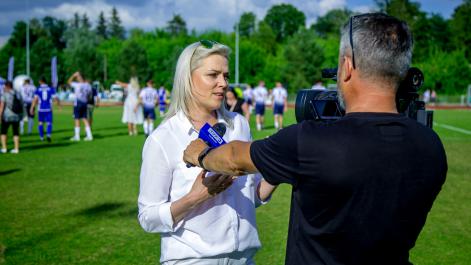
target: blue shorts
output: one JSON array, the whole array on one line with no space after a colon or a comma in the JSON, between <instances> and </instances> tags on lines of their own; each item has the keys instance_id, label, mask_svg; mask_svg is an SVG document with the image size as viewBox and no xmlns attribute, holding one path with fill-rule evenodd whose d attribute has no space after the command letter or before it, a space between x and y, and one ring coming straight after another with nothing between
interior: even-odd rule
<instances>
[{"instance_id":1,"label":"blue shorts","mask_svg":"<svg viewBox=\"0 0 471 265\"><path fill-rule=\"evenodd\" d=\"M165 112L166 106L165 104L159 104L159 109L161 112Z\"/></svg>"},{"instance_id":2,"label":"blue shorts","mask_svg":"<svg viewBox=\"0 0 471 265\"><path fill-rule=\"evenodd\" d=\"M276 116L278 114L283 115L284 111L284 104L277 104L275 103L274 105L273 112Z\"/></svg>"},{"instance_id":3,"label":"blue shorts","mask_svg":"<svg viewBox=\"0 0 471 265\"><path fill-rule=\"evenodd\" d=\"M74 118L77 119L86 119L87 117L87 103L85 103L77 102L76 106L74 106Z\"/></svg>"},{"instance_id":4,"label":"blue shorts","mask_svg":"<svg viewBox=\"0 0 471 265\"><path fill-rule=\"evenodd\" d=\"M255 111L256 115L264 115L265 111L265 104L260 103L256 103L255 106Z\"/></svg>"},{"instance_id":5,"label":"blue shorts","mask_svg":"<svg viewBox=\"0 0 471 265\"><path fill-rule=\"evenodd\" d=\"M24 105L24 112L28 114L26 115L30 118L34 118L35 114L34 116L34 111L32 115L31 115L30 111L32 103L30 102L25 102Z\"/></svg>"},{"instance_id":6,"label":"blue shorts","mask_svg":"<svg viewBox=\"0 0 471 265\"><path fill-rule=\"evenodd\" d=\"M250 105L252 105L252 99L245 99L245 102Z\"/></svg>"},{"instance_id":7,"label":"blue shorts","mask_svg":"<svg viewBox=\"0 0 471 265\"><path fill-rule=\"evenodd\" d=\"M38 111L38 121L41 122L52 123L52 111Z\"/></svg>"},{"instance_id":8,"label":"blue shorts","mask_svg":"<svg viewBox=\"0 0 471 265\"><path fill-rule=\"evenodd\" d=\"M155 120L155 116L156 117L154 108L146 107L144 107L143 110L144 114L144 118L146 119L150 119Z\"/></svg>"}]
</instances>

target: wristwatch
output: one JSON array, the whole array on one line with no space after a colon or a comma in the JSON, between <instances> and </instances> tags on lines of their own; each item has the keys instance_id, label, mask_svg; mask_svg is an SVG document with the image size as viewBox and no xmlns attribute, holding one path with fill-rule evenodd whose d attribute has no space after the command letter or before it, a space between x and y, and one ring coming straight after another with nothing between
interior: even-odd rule
<instances>
[{"instance_id":1,"label":"wristwatch","mask_svg":"<svg viewBox=\"0 0 471 265\"><path fill-rule=\"evenodd\" d=\"M201 168L205 169L206 171L206 169L203 164L203 162L204 158L208 155L210 151L214 149L214 147L211 147L209 146L205 148L198 156L198 162Z\"/></svg>"}]
</instances>

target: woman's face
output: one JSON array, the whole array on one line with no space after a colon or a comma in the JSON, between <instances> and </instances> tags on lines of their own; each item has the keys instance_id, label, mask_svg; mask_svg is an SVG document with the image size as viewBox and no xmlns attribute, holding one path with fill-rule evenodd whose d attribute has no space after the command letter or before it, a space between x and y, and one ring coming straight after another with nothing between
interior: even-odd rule
<instances>
[{"instance_id":1,"label":"woman's face","mask_svg":"<svg viewBox=\"0 0 471 265\"><path fill-rule=\"evenodd\" d=\"M194 101L198 108L202 108L208 111L213 111L219 109L224 98L224 95L227 89L229 76L228 69L228 64L227 59L223 56L214 54L202 60L201 66L194 70L191 75L193 83L192 92L194 96Z\"/></svg>"},{"instance_id":2,"label":"woman's face","mask_svg":"<svg viewBox=\"0 0 471 265\"><path fill-rule=\"evenodd\" d=\"M228 100L232 100L236 99L236 98L233 91L229 90L226 92L226 97Z\"/></svg>"}]
</instances>

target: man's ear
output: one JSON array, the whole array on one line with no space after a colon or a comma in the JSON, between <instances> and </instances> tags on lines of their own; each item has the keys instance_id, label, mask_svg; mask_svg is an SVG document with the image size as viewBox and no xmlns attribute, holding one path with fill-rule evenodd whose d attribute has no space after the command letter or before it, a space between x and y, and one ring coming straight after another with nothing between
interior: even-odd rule
<instances>
[{"instance_id":1,"label":"man's ear","mask_svg":"<svg viewBox=\"0 0 471 265\"><path fill-rule=\"evenodd\" d=\"M347 56L344 56L344 58L343 62L341 66L342 76L343 82L347 82L351 79L353 70L353 66L351 58Z\"/></svg>"}]
</instances>

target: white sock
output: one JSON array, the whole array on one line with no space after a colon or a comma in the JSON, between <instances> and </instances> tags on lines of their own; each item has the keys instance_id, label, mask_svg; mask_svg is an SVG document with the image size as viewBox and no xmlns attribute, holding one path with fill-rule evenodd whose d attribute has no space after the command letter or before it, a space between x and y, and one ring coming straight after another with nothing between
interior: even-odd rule
<instances>
[{"instance_id":1,"label":"white sock","mask_svg":"<svg viewBox=\"0 0 471 265\"><path fill-rule=\"evenodd\" d=\"M80 127L76 127L74 128L75 134L75 136L74 137L78 139L80 138Z\"/></svg>"},{"instance_id":2,"label":"white sock","mask_svg":"<svg viewBox=\"0 0 471 265\"><path fill-rule=\"evenodd\" d=\"M257 130L261 130L261 124L258 123L256 126L257 128Z\"/></svg>"},{"instance_id":3,"label":"white sock","mask_svg":"<svg viewBox=\"0 0 471 265\"><path fill-rule=\"evenodd\" d=\"M144 133L147 134L148 134L148 122L146 121L144 121L143 125Z\"/></svg>"},{"instance_id":4,"label":"white sock","mask_svg":"<svg viewBox=\"0 0 471 265\"><path fill-rule=\"evenodd\" d=\"M28 134L31 134L32 132L33 127L34 123L34 120L31 118L32 119L28 119Z\"/></svg>"},{"instance_id":5,"label":"white sock","mask_svg":"<svg viewBox=\"0 0 471 265\"><path fill-rule=\"evenodd\" d=\"M85 127L86 134L87 138L92 138L92 134L91 129L88 125L87 127Z\"/></svg>"},{"instance_id":6,"label":"white sock","mask_svg":"<svg viewBox=\"0 0 471 265\"><path fill-rule=\"evenodd\" d=\"M20 134L24 134L24 122L22 119L20 122Z\"/></svg>"},{"instance_id":7,"label":"white sock","mask_svg":"<svg viewBox=\"0 0 471 265\"><path fill-rule=\"evenodd\" d=\"M149 122L149 134L151 134L154 128L154 123L153 122Z\"/></svg>"},{"instance_id":8,"label":"white sock","mask_svg":"<svg viewBox=\"0 0 471 265\"><path fill-rule=\"evenodd\" d=\"M275 122L275 128L278 129L279 125L279 124L276 120Z\"/></svg>"}]
</instances>

